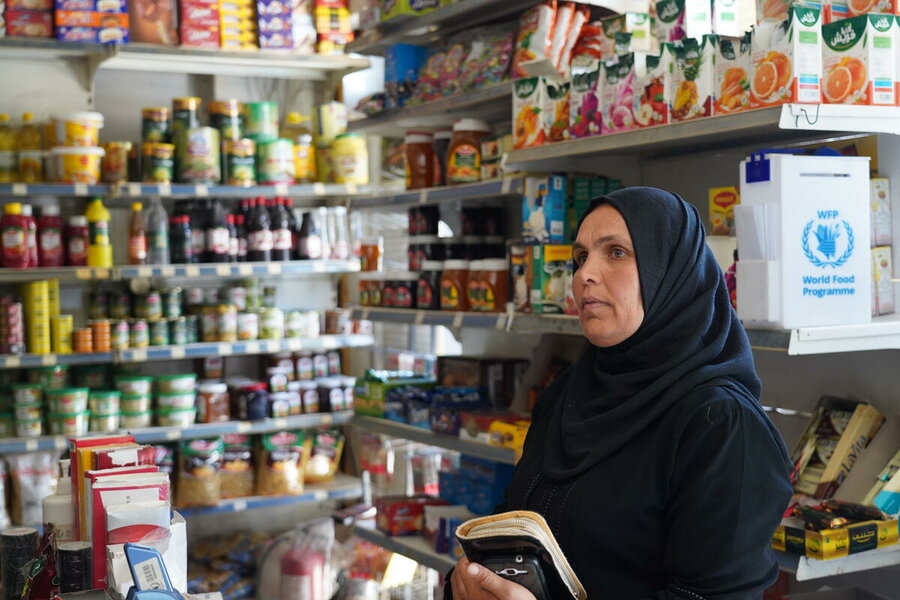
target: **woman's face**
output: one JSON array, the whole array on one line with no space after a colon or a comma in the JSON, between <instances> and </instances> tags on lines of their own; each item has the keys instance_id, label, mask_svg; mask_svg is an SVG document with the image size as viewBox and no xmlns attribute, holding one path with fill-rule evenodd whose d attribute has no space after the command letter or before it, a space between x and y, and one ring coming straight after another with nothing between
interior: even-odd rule
<instances>
[{"instance_id":1,"label":"woman's face","mask_svg":"<svg viewBox=\"0 0 900 600\"><path fill-rule=\"evenodd\" d=\"M573 257L576 269L573 279L573 291L583 332L591 343L599 347L611 347L624 341L636 332L642 323L644 316L637 262L631 238L625 221L619 212L611 206L604 204L593 210L584 220L579 230L573 249Z\"/></svg>"}]
</instances>

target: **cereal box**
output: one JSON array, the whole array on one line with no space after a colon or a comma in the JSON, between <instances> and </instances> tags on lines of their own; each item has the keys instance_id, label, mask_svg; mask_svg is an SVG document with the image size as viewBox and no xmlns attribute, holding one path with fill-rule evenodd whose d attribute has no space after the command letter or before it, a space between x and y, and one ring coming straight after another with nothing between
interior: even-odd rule
<instances>
[{"instance_id":1,"label":"cereal box","mask_svg":"<svg viewBox=\"0 0 900 600\"><path fill-rule=\"evenodd\" d=\"M662 43L659 54L647 56L644 68L636 68L636 72L633 87L633 114L636 127L646 127L669 123L669 109L674 88L672 84L675 59L673 45L669 43Z\"/></svg>"},{"instance_id":2,"label":"cereal box","mask_svg":"<svg viewBox=\"0 0 900 600\"><path fill-rule=\"evenodd\" d=\"M752 70L752 63L750 51L750 33L741 38L718 38L715 69L716 73L714 109L714 114L727 114L747 110L750 106L750 74Z\"/></svg>"},{"instance_id":3,"label":"cereal box","mask_svg":"<svg viewBox=\"0 0 900 600\"><path fill-rule=\"evenodd\" d=\"M541 112L545 103L544 97L546 93L546 89L539 78L526 78L514 81L513 98L513 117L514 121L513 134L513 148L518 149L544 145L546 135L542 123Z\"/></svg>"},{"instance_id":4,"label":"cereal box","mask_svg":"<svg viewBox=\"0 0 900 600\"><path fill-rule=\"evenodd\" d=\"M525 183L525 193L523 197L523 237L528 244L541 243L562 243L564 238L566 215L566 203L568 192L567 176L562 175L551 175L536 177L527 177Z\"/></svg>"},{"instance_id":5,"label":"cereal box","mask_svg":"<svg viewBox=\"0 0 900 600\"><path fill-rule=\"evenodd\" d=\"M895 87L897 52L896 26L894 18L889 15L872 14L853 17L822 26L824 75L822 85L825 102L837 104L892 105L896 104Z\"/></svg>"},{"instance_id":6,"label":"cereal box","mask_svg":"<svg viewBox=\"0 0 900 600\"><path fill-rule=\"evenodd\" d=\"M541 109L540 116L546 142L555 142L562 141L568 137L569 123L569 112L570 82L558 83L546 78L540 78L541 84L545 89L543 96L544 103Z\"/></svg>"},{"instance_id":7,"label":"cereal box","mask_svg":"<svg viewBox=\"0 0 900 600\"><path fill-rule=\"evenodd\" d=\"M885 315L894 313L894 300L892 260L892 249L889 245L872 248L873 276L873 316Z\"/></svg>"},{"instance_id":8,"label":"cereal box","mask_svg":"<svg viewBox=\"0 0 900 600\"><path fill-rule=\"evenodd\" d=\"M712 115L713 106L715 75L716 41L714 36L706 35L700 40L687 38L675 44L675 66L673 76L674 91L672 97L671 116L674 121L683 121Z\"/></svg>"},{"instance_id":9,"label":"cereal box","mask_svg":"<svg viewBox=\"0 0 900 600\"><path fill-rule=\"evenodd\" d=\"M30 37L41 38L52 37L53 33L53 18L51 12L23 11L6 10L5 14L6 26L6 34L11 37Z\"/></svg>"},{"instance_id":10,"label":"cereal box","mask_svg":"<svg viewBox=\"0 0 900 600\"><path fill-rule=\"evenodd\" d=\"M709 190L709 204L710 226L709 235L726 236L735 236L734 206L739 204L739 192L737 187L729 187L713 188Z\"/></svg>"},{"instance_id":11,"label":"cereal box","mask_svg":"<svg viewBox=\"0 0 900 600\"><path fill-rule=\"evenodd\" d=\"M890 180L886 178L873 178L870 181L871 232L871 247L892 245L892 220L890 190Z\"/></svg>"},{"instance_id":12,"label":"cereal box","mask_svg":"<svg viewBox=\"0 0 900 600\"><path fill-rule=\"evenodd\" d=\"M602 130L604 134L630 130L634 127L633 102L633 85L635 77L634 60L634 53L620 55L615 61L609 61L604 64L602 72L601 90Z\"/></svg>"},{"instance_id":13,"label":"cereal box","mask_svg":"<svg viewBox=\"0 0 900 600\"><path fill-rule=\"evenodd\" d=\"M818 9L804 6L793 6L788 9L788 16L783 22L763 21L753 29L751 43L753 71L751 77L751 108L785 103L818 103L821 99L821 74L822 36L821 13Z\"/></svg>"},{"instance_id":14,"label":"cereal box","mask_svg":"<svg viewBox=\"0 0 900 600\"><path fill-rule=\"evenodd\" d=\"M572 83L570 91L569 110L569 137L574 138L582 138L600 134L602 121L598 83L601 73L601 66L599 61L585 57L578 57L571 66L571 75Z\"/></svg>"},{"instance_id":15,"label":"cereal box","mask_svg":"<svg viewBox=\"0 0 900 600\"><path fill-rule=\"evenodd\" d=\"M713 0L712 25L712 32L719 36L741 37L756 23L756 11L755 0Z\"/></svg>"},{"instance_id":16,"label":"cereal box","mask_svg":"<svg viewBox=\"0 0 900 600\"><path fill-rule=\"evenodd\" d=\"M573 269L572 256L572 247L568 245L541 245L531 247L533 272L532 277L531 302L532 311L537 314L564 314L566 306L567 281L571 281Z\"/></svg>"}]
</instances>

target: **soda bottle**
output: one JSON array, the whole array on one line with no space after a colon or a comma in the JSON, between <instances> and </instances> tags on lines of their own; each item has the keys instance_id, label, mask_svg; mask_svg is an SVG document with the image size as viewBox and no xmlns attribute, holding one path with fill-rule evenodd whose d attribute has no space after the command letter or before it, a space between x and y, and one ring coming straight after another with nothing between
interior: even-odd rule
<instances>
[{"instance_id":1,"label":"soda bottle","mask_svg":"<svg viewBox=\"0 0 900 600\"><path fill-rule=\"evenodd\" d=\"M27 268L35 268L39 266L37 232L37 223L33 215L33 207L28 204L22 204L22 214L26 222L26 240Z\"/></svg>"},{"instance_id":2,"label":"soda bottle","mask_svg":"<svg viewBox=\"0 0 900 600\"><path fill-rule=\"evenodd\" d=\"M50 205L43 208L38 223L38 251L39 267L60 267L64 265L63 231L63 222L60 216L60 210L58 205Z\"/></svg>"},{"instance_id":3,"label":"soda bottle","mask_svg":"<svg viewBox=\"0 0 900 600\"><path fill-rule=\"evenodd\" d=\"M270 210L271 227L273 234L273 240L272 261L289 261L291 258L291 252L292 248L291 243L292 239L289 216L285 208L283 198L276 198L270 201L271 205Z\"/></svg>"},{"instance_id":4,"label":"soda bottle","mask_svg":"<svg viewBox=\"0 0 900 600\"><path fill-rule=\"evenodd\" d=\"M238 262L246 262L248 259L248 247L245 222L245 215L239 214L235 216L235 221L238 249Z\"/></svg>"},{"instance_id":5,"label":"soda bottle","mask_svg":"<svg viewBox=\"0 0 900 600\"><path fill-rule=\"evenodd\" d=\"M18 180L25 183L35 183L43 180L43 164L41 129L34 122L33 113L25 112L22 117L23 123L18 133L17 140L17 152Z\"/></svg>"},{"instance_id":6,"label":"soda bottle","mask_svg":"<svg viewBox=\"0 0 900 600\"><path fill-rule=\"evenodd\" d=\"M229 235L229 241L228 254L229 262L238 262L239 248L238 233L236 223L236 215L232 214L228 214L226 217L226 222Z\"/></svg>"},{"instance_id":7,"label":"soda bottle","mask_svg":"<svg viewBox=\"0 0 900 600\"><path fill-rule=\"evenodd\" d=\"M172 218L172 225L170 230L171 250L171 259L174 264L188 264L192 262L192 237L190 223L190 216L186 215L180 215Z\"/></svg>"},{"instance_id":8,"label":"soda bottle","mask_svg":"<svg viewBox=\"0 0 900 600\"><path fill-rule=\"evenodd\" d=\"M254 202L255 206L246 225L248 245L248 261L255 262L265 262L270 261L274 242L270 224L270 217L264 199L260 198Z\"/></svg>"},{"instance_id":9,"label":"soda bottle","mask_svg":"<svg viewBox=\"0 0 900 600\"><path fill-rule=\"evenodd\" d=\"M16 134L9 124L9 114L0 114L0 183L11 183L15 181L17 177Z\"/></svg>"},{"instance_id":10,"label":"soda bottle","mask_svg":"<svg viewBox=\"0 0 900 600\"><path fill-rule=\"evenodd\" d=\"M3 268L28 268L28 256L26 240L27 234L27 220L22 214L22 203L13 202L5 205L0 226L2 232Z\"/></svg>"},{"instance_id":11,"label":"soda bottle","mask_svg":"<svg viewBox=\"0 0 900 600\"><path fill-rule=\"evenodd\" d=\"M113 267L113 255L109 232L110 214L102 202L101 198L96 198L89 203L86 213L89 231L89 242L87 252L87 265L93 267Z\"/></svg>"},{"instance_id":12,"label":"soda bottle","mask_svg":"<svg viewBox=\"0 0 900 600\"><path fill-rule=\"evenodd\" d=\"M131 207L131 215L129 225L128 252L128 264L133 265L143 265L147 264L147 234L142 213L143 207L140 202L134 202Z\"/></svg>"},{"instance_id":13,"label":"soda bottle","mask_svg":"<svg viewBox=\"0 0 900 600\"><path fill-rule=\"evenodd\" d=\"M156 198L152 203L147 212L146 219L147 251L147 263L154 265L164 265L170 263L169 228L169 222L168 215L160 200Z\"/></svg>"},{"instance_id":14,"label":"soda bottle","mask_svg":"<svg viewBox=\"0 0 900 600\"><path fill-rule=\"evenodd\" d=\"M214 263L229 262L229 257L230 235L227 223L226 213L222 205L218 200L214 200L209 208L206 229L206 262Z\"/></svg>"},{"instance_id":15,"label":"soda bottle","mask_svg":"<svg viewBox=\"0 0 900 600\"><path fill-rule=\"evenodd\" d=\"M291 260L296 259L298 248L299 225L293 205L293 200L290 198L285 198L284 203L285 209L288 215L289 223L289 229L291 233Z\"/></svg>"},{"instance_id":16,"label":"soda bottle","mask_svg":"<svg viewBox=\"0 0 900 600\"><path fill-rule=\"evenodd\" d=\"M297 256L299 260L317 260L322 258L323 252L323 247L321 235L314 214L310 211L303 213L300 229L298 236L298 241Z\"/></svg>"},{"instance_id":17,"label":"soda bottle","mask_svg":"<svg viewBox=\"0 0 900 600\"><path fill-rule=\"evenodd\" d=\"M189 203L190 226L192 243L192 249L191 262L198 263L203 261L206 245L206 207L200 200Z\"/></svg>"}]
</instances>

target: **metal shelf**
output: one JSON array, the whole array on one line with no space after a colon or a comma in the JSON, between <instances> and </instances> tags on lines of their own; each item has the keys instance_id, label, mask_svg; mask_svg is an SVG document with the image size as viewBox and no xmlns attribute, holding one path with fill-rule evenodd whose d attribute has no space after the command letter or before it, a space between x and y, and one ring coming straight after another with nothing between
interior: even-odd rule
<instances>
[{"instance_id":1,"label":"metal shelf","mask_svg":"<svg viewBox=\"0 0 900 600\"><path fill-rule=\"evenodd\" d=\"M442 434L409 425L375 417L357 415L352 419L352 424L366 430L401 439L405 439L429 445L443 448L484 459L509 464L515 464L515 453L509 449L476 442L466 441L450 435Z\"/></svg>"},{"instance_id":2,"label":"metal shelf","mask_svg":"<svg viewBox=\"0 0 900 600\"><path fill-rule=\"evenodd\" d=\"M193 424L189 428L165 427L155 427L130 430L126 432L132 434L138 443L162 443L185 439L212 437L236 433L253 434L313 428L322 426L341 425L349 423L353 416L351 410L332 413L318 413L252 422L237 421L209 424ZM31 438L12 438L0 439L0 454L30 452L38 450L62 450L68 447L68 438L64 436L44 436Z\"/></svg>"},{"instance_id":3,"label":"metal shelf","mask_svg":"<svg viewBox=\"0 0 900 600\"><path fill-rule=\"evenodd\" d=\"M380 187L369 185L359 186L352 184L328 184L318 183L289 185L285 184L246 186L190 184L162 184L140 183L102 184L91 185L83 184L41 183L34 184L15 183L11 184L0 184L0 196L22 197L41 196L74 197L90 197L101 196L112 200L132 198L158 197L189 198L205 197L228 198L262 197L269 198L282 196L302 200L312 200L344 197L376 193Z\"/></svg>"},{"instance_id":4,"label":"metal shelf","mask_svg":"<svg viewBox=\"0 0 900 600\"><path fill-rule=\"evenodd\" d=\"M376 529L360 525L355 525L353 531L354 535L390 551L407 557L419 563L445 574L449 569L454 567L457 561L449 555L436 553L431 544L421 536L410 536L396 537L390 536Z\"/></svg>"},{"instance_id":5,"label":"metal shelf","mask_svg":"<svg viewBox=\"0 0 900 600\"><path fill-rule=\"evenodd\" d=\"M891 546L884 548L866 551L844 557L824 561L785 552L776 551L780 569L795 574L798 581L804 581L900 565L900 546Z\"/></svg>"},{"instance_id":6,"label":"metal shelf","mask_svg":"<svg viewBox=\"0 0 900 600\"><path fill-rule=\"evenodd\" d=\"M428 188L412 191L393 191L367 196L359 196L348 199L348 205L355 209L393 207L430 204L453 200L468 200L494 198L499 196L518 195L523 194L525 178L521 177L508 177L469 184Z\"/></svg>"},{"instance_id":7,"label":"metal shelf","mask_svg":"<svg viewBox=\"0 0 900 600\"><path fill-rule=\"evenodd\" d=\"M390 137L402 137L407 129L418 127L434 128L452 125L454 120L462 116L490 121L510 119L511 112L512 83L506 82L457 96L433 100L422 104L387 110L371 117L356 120L349 122L349 130L362 133Z\"/></svg>"},{"instance_id":8,"label":"metal shelf","mask_svg":"<svg viewBox=\"0 0 900 600\"><path fill-rule=\"evenodd\" d=\"M0 196L25 198L35 196L76 197L84 197L105 196L110 193L110 186L106 184L98 184L94 185L82 184L40 183L33 184L17 183L10 184L0 184Z\"/></svg>"},{"instance_id":9,"label":"metal shelf","mask_svg":"<svg viewBox=\"0 0 900 600\"><path fill-rule=\"evenodd\" d=\"M301 504L331 500L348 499L356 499L362 496L362 486L361 479L347 475L338 474L332 482L306 485L303 494L292 496L265 496L238 498L224 500L216 506L204 507L176 508L177 512L186 518L203 515L244 512L250 510L265 509L288 505Z\"/></svg>"},{"instance_id":10,"label":"metal shelf","mask_svg":"<svg viewBox=\"0 0 900 600\"><path fill-rule=\"evenodd\" d=\"M116 269L112 268L82 267L41 267L25 269L12 269L4 268L0 269L0 283L14 283L50 279L54 279L62 281L100 281L117 279Z\"/></svg>"},{"instance_id":11,"label":"metal shelf","mask_svg":"<svg viewBox=\"0 0 900 600\"><path fill-rule=\"evenodd\" d=\"M111 353L76 354L33 354L11 355L0 355L0 369L26 368L43 366L68 365L104 364L113 362L115 356Z\"/></svg>"}]
</instances>

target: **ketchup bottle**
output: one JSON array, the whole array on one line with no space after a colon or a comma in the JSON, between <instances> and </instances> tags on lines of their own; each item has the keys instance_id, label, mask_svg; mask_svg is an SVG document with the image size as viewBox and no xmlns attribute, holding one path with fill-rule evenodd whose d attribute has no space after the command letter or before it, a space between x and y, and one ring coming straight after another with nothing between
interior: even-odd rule
<instances>
[{"instance_id":1,"label":"ketchup bottle","mask_svg":"<svg viewBox=\"0 0 900 600\"><path fill-rule=\"evenodd\" d=\"M2 229L2 248L3 268L28 268L27 233L27 220L22 214L22 203L9 203L4 206L3 218L0 222L0 229Z\"/></svg>"},{"instance_id":2,"label":"ketchup bottle","mask_svg":"<svg viewBox=\"0 0 900 600\"><path fill-rule=\"evenodd\" d=\"M66 264L69 266L87 266L87 252L89 241L89 231L87 217L83 215L70 216L66 230Z\"/></svg>"},{"instance_id":3,"label":"ketchup bottle","mask_svg":"<svg viewBox=\"0 0 900 600\"><path fill-rule=\"evenodd\" d=\"M39 267L37 231L37 223L33 215L33 209L31 205L25 204L22 207L22 215L26 221L26 240L27 268L34 268Z\"/></svg>"},{"instance_id":4,"label":"ketchup bottle","mask_svg":"<svg viewBox=\"0 0 900 600\"><path fill-rule=\"evenodd\" d=\"M64 265L63 228L63 222L60 216L59 205L50 205L43 208L38 224L38 249L39 267L60 267Z\"/></svg>"},{"instance_id":5,"label":"ketchup bottle","mask_svg":"<svg viewBox=\"0 0 900 600\"><path fill-rule=\"evenodd\" d=\"M255 208L251 209L250 217L246 225L248 242L248 261L255 262L270 262L274 242L270 224L269 214L263 198L259 198L254 202Z\"/></svg>"}]
</instances>

